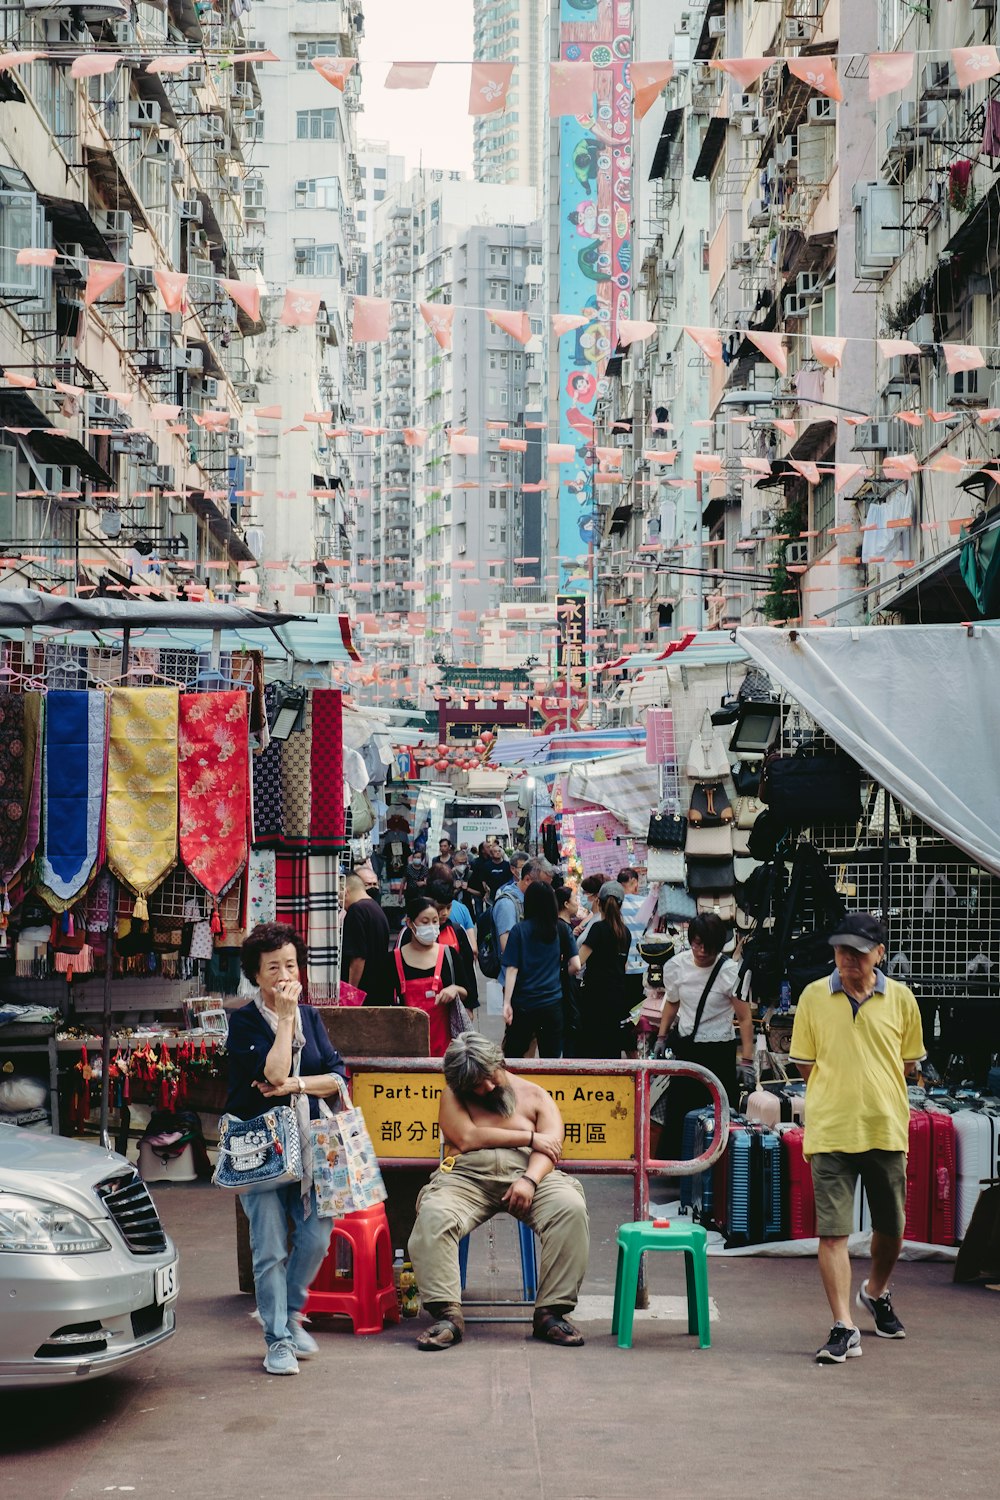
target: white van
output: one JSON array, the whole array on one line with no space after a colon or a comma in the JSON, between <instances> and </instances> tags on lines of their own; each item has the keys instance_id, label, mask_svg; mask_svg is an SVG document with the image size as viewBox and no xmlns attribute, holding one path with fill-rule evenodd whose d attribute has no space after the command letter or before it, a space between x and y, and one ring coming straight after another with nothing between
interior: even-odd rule
<instances>
[{"instance_id":1,"label":"white van","mask_svg":"<svg viewBox=\"0 0 1000 1500\"><path fill-rule=\"evenodd\" d=\"M510 826L503 800L494 796L477 797L457 795L454 788L430 785L420 788L413 826L418 830L429 818L428 860L432 861L438 851L438 842L443 837L449 838L456 849L463 843L467 844L473 859L481 842L487 839L495 839L505 848L510 848Z\"/></svg>"}]
</instances>

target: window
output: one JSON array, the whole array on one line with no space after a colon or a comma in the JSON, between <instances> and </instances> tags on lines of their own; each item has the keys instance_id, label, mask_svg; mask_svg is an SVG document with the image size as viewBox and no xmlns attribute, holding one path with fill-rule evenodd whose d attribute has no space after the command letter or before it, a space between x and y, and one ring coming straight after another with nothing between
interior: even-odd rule
<instances>
[{"instance_id":1,"label":"window","mask_svg":"<svg viewBox=\"0 0 1000 1500\"><path fill-rule=\"evenodd\" d=\"M826 528L835 523L836 509L836 483L834 474L824 474L819 483L811 489L811 501L812 517L810 529L820 531L820 537L812 539L812 544L815 550L814 555L822 550L826 550Z\"/></svg>"},{"instance_id":2,"label":"window","mask_svg":"<svg viewBox=\"0 0 1000 1500\"><path fill-rule=\"evenodd\" d=\"M487 527L487 538L489 544L495 545L497 541L497 527L494 525Z\"/></svg>"},{"instance_id":3,"label":"window","mask_svg":"<svg viewBox=\"0 0 1000 1500\"><path fill-rule=\"evenodd\" d=\"M499 535L500 543L503 544L507 542L508 533L506 526L501 526Z\"/></svg>"},{"instance_id":4,"label":"window","mask_svg":"<svg viewBox=\"0 0 1000 1500\"><path fill-rule=\"evenodd\" d=\"M489 500L488 504L490 509L497 509L497 490L489 490Z\"/></svg>"},{"instance_id":5,"label":"window","mask_svg":"<svg viewBox=\"0 0 1000 1500\"><path fill-rule=\"evenodd\" d=\"M259 175L254 175L247 178L244 185L244 205L248 208L262 208L266 207L265 198L265 193L263 177Z\"/></svg>"},{"instance_id":6,"label":"window","mask_svg":"<svg viewBox=\"0 0 1000 1500\"><path fill-rule=\"evenodd\" d=\"M373 167L373 175L375 179L386 180L387 176L387 170L383 167Z\"/></svg>"},{"instance_id":7,"label":"window","mask_svg":"<svg viewBox=\"0 0 1000 1500\"><path fill-rule=\"evenodd\" d=\"M299 41L295 43L296 65L298 70L310 69L312 59L325 56L340 56L340 45L333 39L327 40Z\"/></svg>"},{"instance_id":8,"label":"window","mask_svg":"<svg viewBox=\"0 0 1000 1500\"><path fill-rule=\"evenodd\" d=\"M335 244L317 246L315 252L315 274L321 276L339 278L341 274L341 259L339 249Z\"/></svg>"},{"instance_id":9,"label":"window","mask_svg":"<svg viewBox=\"0 0 1000 1500\"><path fill-rule=\"evenodd\" d=\"M386 189L378 189L374 191L374 200L377 202L384 200L386 193Z\"/></svg>"},{"instance_id":10,"label":"window","mask_svg":"<svg viewBox=\"0 0 1000 1500\"><path fill-rule=\"evenodd\" d=\"M543 262L542 252L540 248L530 248L528 263L533 266L540 266Z\"/></svg>"},{"instance_id":11,"label":"window","mask_svg":"<svg viewBox=\"0 0 1000 1500\"><path fill-rule=\"evenodd\" d=\"M365 210L357 210L355 216L358 223L365 223L367 215Z\"/></svg>"},{"instance_id":12,"label":"window","mask_svg":"<svg viewBox=\"0 0 1000 1500\"><path fill-rule=\"evenodd\" d=\"M342 141L344 137L338 110L334 108L299 110L296 115L296 139L331 140Z\"/></svg>"},{"instance_id":13,"label":"window","mask_svg":"<svg viewBox=\"0 0 1000 1500\"><path fill-rule=\"evenodd\" d=\"M506 249L494 247L490 249L489 256L489 264L492 266L506 266L508 263L508 253Z\"/></svg>"},{"instance_id":14,"label":"window","mask_svg":"<svg viewBox=\"0 0 1000 1500\"><path fill-rule=\"evenodd\" d=\"M16 265L17 250L23 246L44 246L47 242L47 231L43 213L33 192L8 190L5 186L0 192L0 295L11 298L40 299L44 295L51 273L42 267ZM6 175L1 181L10 181Z\"/></svg>"},{"instance_id":15,"label":"window","mask_svg":"<svg viewBox=\"0 0 1000 1500\"><path fill-rule=\"evenodd\" d=\"M438 222L440 219L440 200L435 200L430 207L430 222Z\"/></svg>"},{"instance_id":16,"label":"window","mask_svg":"<svg viewBox=\"0 0 1000 1500\"><path fill-rule=\"evenodd\" d=\"M509 394L507 388L504 387L500 389L499 397L500 397L500 405L505 406L509 404Z\"/></svg>"},{"instance_id":17,"label":"window","mask_svg":"<svg viewBox=\"0 0 1000 1500\"><path fill-rule=\"evenodd\" d=\"M17 488L15 480L16 452L13 448L0 448L0 538L11 540L16 534L14 529L15 511L15 492Z\"/></svg>"}]
</instances>

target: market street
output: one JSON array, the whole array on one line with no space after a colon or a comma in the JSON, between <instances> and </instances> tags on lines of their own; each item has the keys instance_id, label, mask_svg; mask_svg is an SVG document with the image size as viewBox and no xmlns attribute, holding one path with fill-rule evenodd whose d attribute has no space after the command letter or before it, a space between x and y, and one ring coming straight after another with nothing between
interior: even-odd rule
<instances>
[{"instance_id":1,"label":"market street","mask_svg":"<svg viewBox=\"0 0 1000 1500\"><path fill-rule=\"evenodd\" d=\"M764 1492L793 1499L838 1500L853 1494L982 1500L996 1485L996 1401L984 1376L996 1365L997 1296L976 1287L953 1287L950 1264L902 1264L894 1286L910 1335L903 1345L864 1338L864 1357L841 1367L816 1367L812 1353L826 1320L814 1259L710 1259L710 1292L718 1308L710 1350L699 1351L680 1321L654 1323L637 1316L633 1350L615 1348L608 1319L580 1322L588 1344L580 1351L552 1349L527 1340L527 1325L471 1325L465 1344L428 1362L412 1346L416 1324L405 1321L377 1337L353 1338L343 1320L319 1334L321 1353L294 1381L264 1380L250 1299L237 1293L231 1198L200 1185L155 1188L162 1217L182 1252L178 1335L122 1376L64 1391L5 1395L0 1446L3 1500L90 1500L121 1492L156 1500L248 1500L292 1493L370 1500L426 1495L434 1500L627 1500L646 1492L716 1500ZM612 1295L614 1225L631 1216L626 1182L587 1180L593 1235L585 1297ZM659 1256L651 1271L653 1298L684 1293L678 1257ZM516 1255L510 1221L497 1230L499 1265L512 1269ZM473 1239L469 1289L480 1286L487 1230Z\"/></svg>"}]
</instances>

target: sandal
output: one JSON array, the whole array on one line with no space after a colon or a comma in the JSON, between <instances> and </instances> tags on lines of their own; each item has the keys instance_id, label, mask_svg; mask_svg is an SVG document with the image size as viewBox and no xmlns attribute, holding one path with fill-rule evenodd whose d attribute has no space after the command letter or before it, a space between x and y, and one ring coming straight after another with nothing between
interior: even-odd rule
<instances>
[{"instance_id":1,"label":"sandal","mask_svg":"<svg viewBox=\"0 0 1000 1500\"><path fill-rule=\"evenodd\" d=\"M455 1322L448 1318L440 1318L427 1331L418 1337L416 1345L421 1352L434 1352L446 1349L462 1341L462 1331Z\"/></svg>"},{"instance_id":2,"label":"sandal","mask_svg":"<svg viewBox=\"0 0 1000 1500\"><path fill-rule=\"evenodd\" d=\"M551 1344L564 1347L581 1347L584 1343L584 1338L576 1328L564 1318L548 1311L543 1311L535 1314L532 1337Z\"/></svg>"}]
</instances>

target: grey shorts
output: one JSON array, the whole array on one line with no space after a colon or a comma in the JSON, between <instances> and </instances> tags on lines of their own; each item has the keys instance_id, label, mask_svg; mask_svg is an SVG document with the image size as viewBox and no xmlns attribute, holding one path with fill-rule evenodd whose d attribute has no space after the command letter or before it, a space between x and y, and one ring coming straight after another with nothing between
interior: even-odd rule
<instances>
[{"instance_id":1,"label":"grey shorts","mask_svg":"<svg viewBox=\"0 0 1000 1500\"><path fill-rule=\"evenodd\" d=\"M810 1159L816 1209L817 1231L820 1237L844 1237L861 1228L854 1211L856 1185L859 1175L867 1194L873 1229L888 1236L898 1238L903 1236L905 1223L906 1176L907 1152L873 1149L862 1153L817 1153Z\"/></svg>"}]
</instances>

